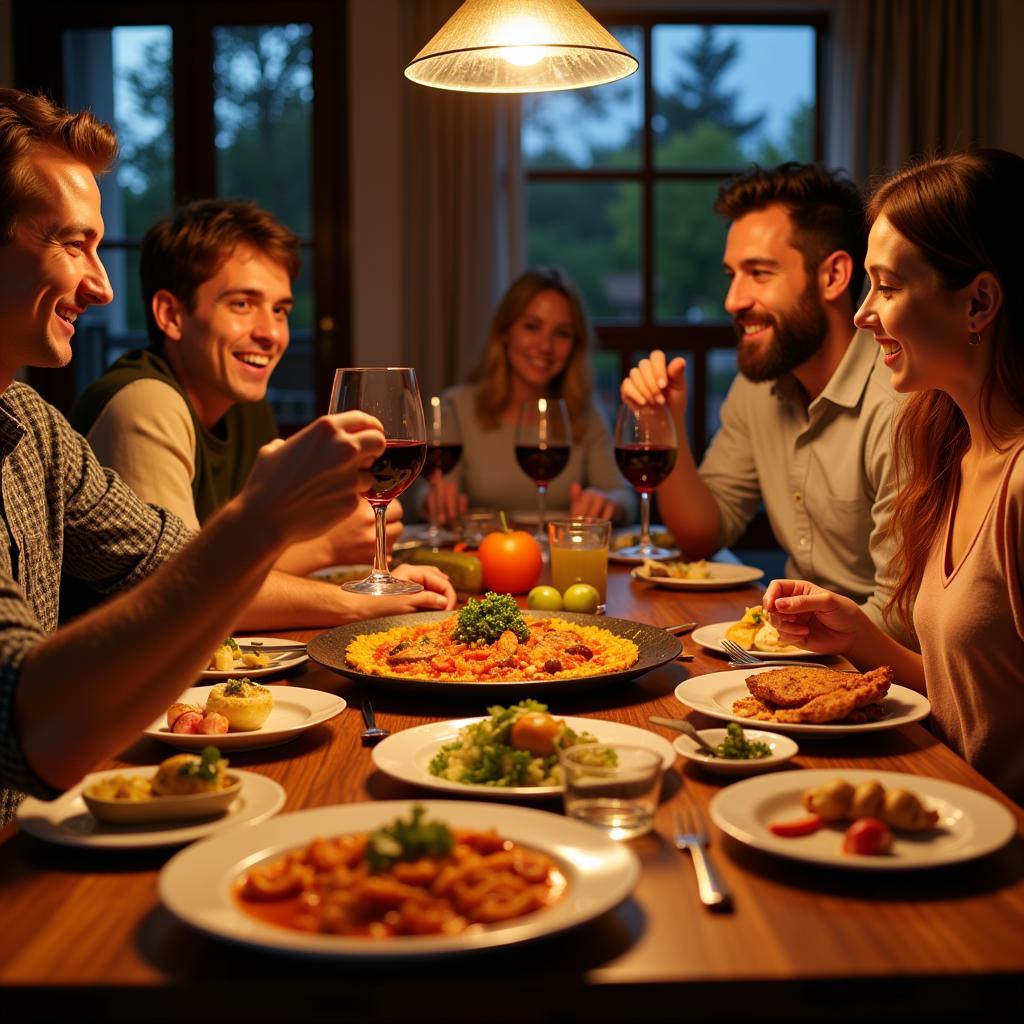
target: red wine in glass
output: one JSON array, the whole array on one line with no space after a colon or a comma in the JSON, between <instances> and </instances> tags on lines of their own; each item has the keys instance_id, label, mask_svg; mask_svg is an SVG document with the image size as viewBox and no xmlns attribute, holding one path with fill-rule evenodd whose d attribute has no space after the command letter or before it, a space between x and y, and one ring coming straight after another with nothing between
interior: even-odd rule
<instances>
[{"instance_id":1,"label":"red wine in glass","mask_svg":"<svg viewBox=\"0 0 1024 1024\"><path fill-rule=\"evenodd\" d=\"M406 490L420 473L426 457L427 435L422 405L415 370L405 367L364 367L339 369L335 372L329 411L335 413L357 410L373 415L380 421L386 439L385 450L373 461L368 471L374 483L362 494L373 509L375 522L375 553L373 569L365 579L343 583L343 589L356 593L375 596L417 593L423 589L420 584L394 577L389 573L385 538L386 512L389 502Z\"/></svg>"},{"instance_id":2,"label":"red wine in glass","mask_svg":"<svg viewBox=\"0 0 1024 1024\"><path fill-rule=\"evenodd\" d=\"M567 445L557 445L545 446L516 444L515 449L515 457L520 467L526 475L530 477L536 486L546 485L563 471L568 464L571 448Z\"/></svg>"},{"instance_id":3,"label":"red wine in glass","mask_svg":"<svg viewBox=\"0 0 1024 1024\"><path fill-rule=\"evenodd\" d=\"M675 425L666 405L645 405L636 407L624 402L618 413L615 432L615 457L619 469L634 488L639 492L641 501L641 538L639 544L620 550L618 554L637 559L671 558L679 553L652 544L650 537L650 495L670 474L676 463L678 450Z\"/></svg>"},{"instance_id":4,"label":"red wine in glass","mask_svg":"<svg viewBox=\"0 0 1024 1024\"><path fill-rule=\"evenodd\" d=\"M372 463L368 471L374 478L374 485L362 494L373 505L380 503L386 504L406 490L419 475L425 460L427 447L424 441L386 439L385 451Z\"/></svg>"},{"instance_id":5,"label":"red wine in glass","mask_svg":"<svg viewBox=\"0 0 1024 1024\"><path fill-rule=\"evenodd\" d=\"M515 435L515 455L518 465L536 486L538 495L538 529L535 536L545 557L548 550L545 523L545 496L548 484L565 469L569 461L572 439L571 424L564 399L526 399L520 404Z\"/></svg>"},{"instance_id":6,"label":"red wine in glass","mask_svg":"<svg viewBox=\"0 0 1024 1024\"><path fill-rule=\"evenodd\" d=\"M673 446L635 443L617 446L615 450L615 458L621 472L633 487L640 493L653 491L668 477L675 465L677 457L677 448Z\"/></svg>"},{"instance_id":7,"label":"red wine in glass","mask_svg":"<svg viewBox=\"0 0 1024 1024\"><path fill-rule=\"evenodd\" d=\"M440 502L445 486L443 477L455 468L462 456L463 442L458 416L454 404L450 398L435 395L430 397L425 405L427 449L423 474L428 479L433 493L427 497L430 504L429 525L424 539L432 550L438 551L443 544L451 543L458 538L448 529L442 528Z\"/></svg>"},{"instance_id":8,"label":"red wine in glass","mask_svg":"<svg viewBox=\"0 0 1024 1024\"><path fill-rule=\"evenodd\" d=\"M442 475L447 474L453 470L460 460L463 447L461 443L456 444L444 443L435 444L431 443L426 448L426 457L422 473L425 476L429 477L439 470Z\"/></svg>"}]
</instances>

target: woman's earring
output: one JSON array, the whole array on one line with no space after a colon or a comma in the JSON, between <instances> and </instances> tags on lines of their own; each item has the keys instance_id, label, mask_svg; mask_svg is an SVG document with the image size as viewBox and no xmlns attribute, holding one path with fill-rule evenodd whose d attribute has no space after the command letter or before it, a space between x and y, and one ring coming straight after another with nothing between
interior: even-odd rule
<instances>
[{"instance_id":1,"label":"woman's earring","mask_svg":"<svg viewBox=\"0 0 1024 1024\"><path fill-rule=\"evenodd\" d=\"M969 335L968 342L971 347L975 347L979 345L981 341L980 332L975 331L975 324L972 322L969 326Z\"/></svg>"}]
</instances>

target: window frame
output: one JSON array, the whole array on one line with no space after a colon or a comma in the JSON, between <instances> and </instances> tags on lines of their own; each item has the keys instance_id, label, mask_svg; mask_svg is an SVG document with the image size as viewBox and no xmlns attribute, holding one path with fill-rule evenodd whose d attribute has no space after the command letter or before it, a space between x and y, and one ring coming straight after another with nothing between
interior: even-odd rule
<instances>
[{"instance_id":1,"label":"window frame","mask_svg":"<svg viewBox=\"0 0 1024 1024\"><path fill-rule=\"evenodd\" d=\"M658 184L675 181L721 182L744 168L662 169L655 165L655 142L652 124L655 96L651 42L656 25L794 25L810 27L815 30L815 72L814 161L822 160L825 149L823 109L825 105L825 63L828 55L830 19L826 12L792 12L766 13L701 9L683 12L651 11L632 12L625 8L601 11L601 21L614 34L616 26L639 28L643 34L645 56L640 73L643 77L643 111L640 166L634 169L582 168L533 169L523 166L524 182L586 182L609 181L638 183L641 193L641 238L642 314L636 323L594 323L600 349L618 353L621 377L631 368L633 353L658 348L691 353L692 389L690 393L691 447L698 457L707 447L708 354L712 349L735 348L734 328L726 323L691 324L658 322L654 317L655 251L655 198Z\"/></svg>"}]
</instances>

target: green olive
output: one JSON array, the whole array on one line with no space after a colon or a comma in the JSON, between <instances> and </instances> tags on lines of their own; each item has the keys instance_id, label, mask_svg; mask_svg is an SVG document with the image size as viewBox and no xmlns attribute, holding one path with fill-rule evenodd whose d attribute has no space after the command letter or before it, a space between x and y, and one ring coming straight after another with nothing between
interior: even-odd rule
<instances>
[{"instance_id":1,"label":"green olive","mask_svg":"<svg viewBox=\"0 0 1024 1024\"><path fill-rule=\"evenodd\" d=\"M527 598L529 610L541 610L560 611L563 607L562 597L556 588L546 585L539 585L530 590Z\"/></svg>"}]
</instances>

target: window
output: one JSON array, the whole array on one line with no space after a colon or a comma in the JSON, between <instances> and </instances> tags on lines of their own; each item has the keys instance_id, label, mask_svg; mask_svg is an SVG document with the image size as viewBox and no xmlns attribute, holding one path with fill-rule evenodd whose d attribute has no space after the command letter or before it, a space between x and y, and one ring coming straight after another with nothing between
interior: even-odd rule
<instances>
[{"instance_id":1,"label":"window","mask_svg":"<svg viewBox=\"0 0 1024 1024\"><path fill-rule=\"evenodd\" d=\"M691 442L698 455L717 426L719 408L735 369L733 332L722 306L727 284L720 265L727 226L711 207L721 181L756 163L817 159L821 149L818 89L825 22L820 18L763 19L753 16L666 19L625 14L601 19L640 62L640 70L631 78L594 89L526 96L523 101L522 151L526 175L527 243L529 263L565 266L580 285L596 324L601 348L596 361L598 389L609 413L615 415L618 381L635 361L655 346L687 357L691 396L689 422Z\"/></svg>"},{"instance_id":2,"label":"window","mask_svg":"<svg viewBox=\"0 0 1024 1024\"><path fill-rule=\"evenodd\" d=\"M348 363L347 331L334 329L348 320L348 268L344 253L346 202L343 102L344 9L326 0L294 0L283 20L279 6L262 1L215 0L205 5L103 2L85 5L57 0L45 5L21 0L15 5L16 79L21 88L42 89L72 109L88 107L117 129L121 150L117 168L101 181L106 235L101 251L117 298L111 305L93 311L83 321L71 367L63 371L33 371L32 384L63 409L123 351L147 344L138 270L141 239L149 226L179 203L206 196L240 196L260 203L300 236L303 268L294 286L296 304L290 319L291 343L267 390L284 430L303 424L325 408L332 367Z\"/></svg>"}]
</instances>

